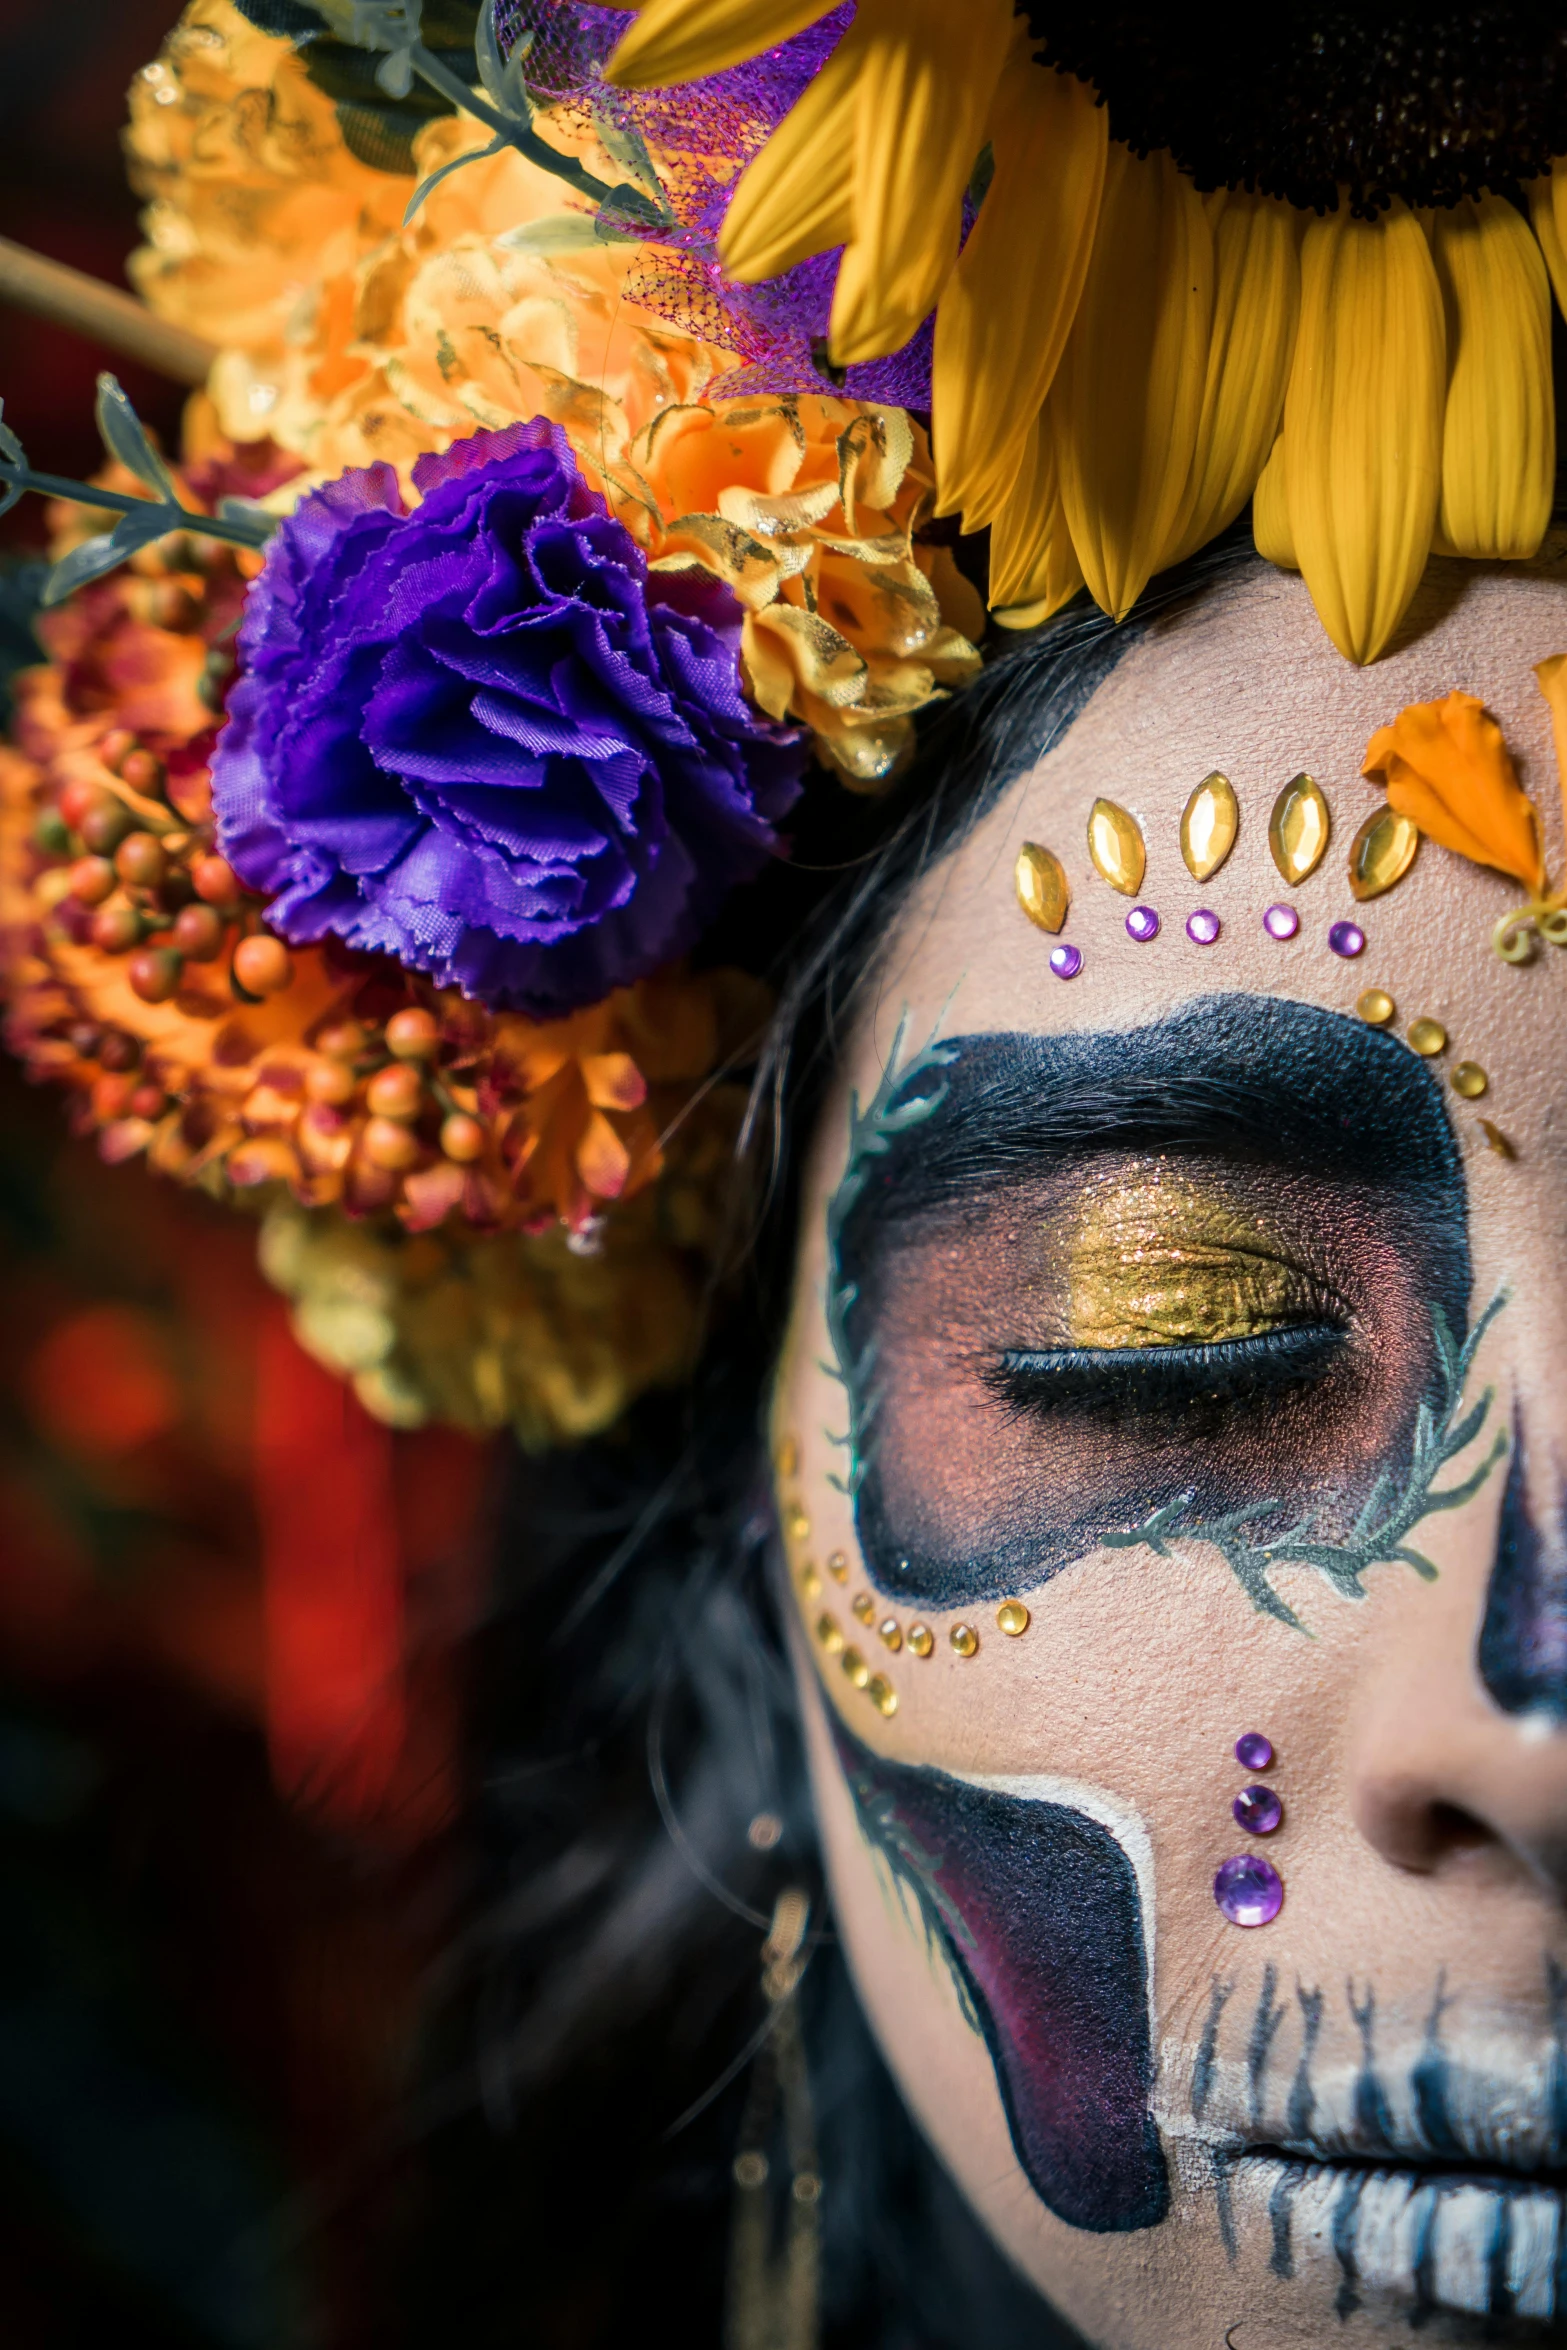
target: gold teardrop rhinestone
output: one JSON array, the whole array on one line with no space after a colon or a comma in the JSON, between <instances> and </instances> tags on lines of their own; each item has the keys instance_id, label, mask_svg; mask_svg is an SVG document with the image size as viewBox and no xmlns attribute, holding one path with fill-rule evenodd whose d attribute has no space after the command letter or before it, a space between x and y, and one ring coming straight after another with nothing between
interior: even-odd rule
<instances>
[{"instance_id":1,"label":"gold teardrop rhinestone","mask_svg":"<svg viewBox=\"0 0 1567 2350\"><path fill-rule=\"evenodd\" d=\"M1396 885L1410 870L1419 847L1420 831L1412 820L1384 804L1360 827L1349 852L1349 876L1353 897L1362 902L1378 897Z\"/></svg>"},{"instance_id":2,"label":"gold teardrop rhinestone","mask_svg":"<svg viewBox=\"0 0 1567 2350\"><path fill-rule=\"evenodd\" d=\"M1269 845L1277 869L1288 884L1298 885L1316 869L1326 851L1331 833L1331 815L1321 788L1310 775L1303 772L1295 776L1279 794L1272 811L1269 827Z\"/></svg>"},{"instance_id":3,"label":"gold teardrop rhinestone","mask_svg":"<svg viewBox=\"0 0 1567 2350\"><path fill-rule=\"evenodd\" d=\"M1024 842L1015 865L1015 886L1018 902L1032 923L1047 933L1056 934L1063 927L1070 901L1070 889L1064 868L1052 852L1036 843Z\"/></svg>"},{"instance_id":4,"label":"gold teardrop rhinestone","mask_svg":"<svg viewBox=\"0 0 1567 2350\"><path fill-rule=\"evenodd\" d=\"M1237 840L1240 818L1238 799L1228 779L1216 770L1194 789L1183 812L1180 829L1180 848L1185 865L1196 880L1205 882L1223 865Z\"/></svg>"},{"instance_id":5,"label":"gold teardrop rhinestone","mask_svg":"<svg viewBox=\"0 0 1567 2350\"><path fill-rule=\"evenodd\" d=\"M1119 893L1134 896L1142 885L1146 862L1144 838L1134 818L1120 806L1101 797L1095 800L1089 816L1087 835L1088 853L1101 876Z\"/></svg>"}]
</instances>

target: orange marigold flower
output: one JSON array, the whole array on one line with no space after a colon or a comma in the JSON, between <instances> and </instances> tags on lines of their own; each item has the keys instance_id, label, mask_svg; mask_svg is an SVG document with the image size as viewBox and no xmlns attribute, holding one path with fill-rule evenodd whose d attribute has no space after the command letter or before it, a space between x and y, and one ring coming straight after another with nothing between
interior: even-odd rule
<instances>
[{"instance_id":1,"label":"orange marigold flower","mask_svg":"<svg viewBox=\"0 0 1567 2350\"><path fill-rule=\"evenodd\" d=\"M1520 785L1500 727L1474 695L1454 690L1440 700L1408 706L1370 739L1362 769L1363 776L1380 786L1392 808L1414 821L1422 833L1466 858L1514 877L1537 897L1544 887L1544 859L1538 812Z\"/></svg>"}]
</instances>

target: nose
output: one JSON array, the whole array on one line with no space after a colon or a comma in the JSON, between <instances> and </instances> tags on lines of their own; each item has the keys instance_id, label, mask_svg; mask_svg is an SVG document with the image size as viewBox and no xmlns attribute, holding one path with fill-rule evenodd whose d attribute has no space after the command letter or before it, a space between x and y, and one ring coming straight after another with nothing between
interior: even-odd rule
<instances>
[{"instance_id":1,"label":"nose","mask_svg":"<svg viewBox=\"0 0 1567 2350\"><path fill-rule=\"evenodd\" d=\"M1351 1746L1355 1817L1367 1840L1395 1867L1426 1875L1460 1867L1526 1873L1560 1900L1567 1897L1567 1488L1553 1457L1531 1457L1521 1429L1516 1428L1488 1572L1477 1594L1477 1578L1453 1567L1400 1611L1399 1637L1361 1688Z\"/></svg>"}]
</instances>

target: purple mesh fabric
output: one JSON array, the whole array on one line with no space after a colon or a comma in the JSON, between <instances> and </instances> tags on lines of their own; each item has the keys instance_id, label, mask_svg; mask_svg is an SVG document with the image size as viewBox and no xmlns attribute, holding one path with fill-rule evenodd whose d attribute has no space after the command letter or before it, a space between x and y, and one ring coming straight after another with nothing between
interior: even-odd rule
<instances>
[{"instance_id":1,"label":"purple mesh fabric","mask_svg":"<svg viewBox=\"0 0 1567 2350\"><path fill-rule=\"evenodd\" d=\"M665 193L680 225L647 245L626 286L627 297L686 333L729 346L742 364L710 384L707 397L841 391L851 396L929 411L932 332L929 320L900 352L852 367L835 383L813 355L823 348L842 248L818 255L761 286L741 286L727 279L717 258L717 242L734 182L827 59L854 16L847 0L814 26L740 67L673 89L622 93L603 84L602 66L630 20L623 11L562 0L496 0L497 33L503 54L531 34L525 74L537 104L560 108L569 122L640 135L663 158Z\"/></svg>"}]
</instances>

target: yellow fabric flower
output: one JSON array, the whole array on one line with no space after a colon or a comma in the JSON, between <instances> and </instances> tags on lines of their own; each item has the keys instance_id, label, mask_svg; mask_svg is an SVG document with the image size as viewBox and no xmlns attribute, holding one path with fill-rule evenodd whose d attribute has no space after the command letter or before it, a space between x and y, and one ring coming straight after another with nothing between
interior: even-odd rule
<instances>
[{"instance_id":1,"label":"yellow fabric flower","mask_svg":"<svg viewBox=\"0 0 1567 2350\"><path fill-rule=\"evenodd\" d=\"M662 1236L650 1211L613 1223L586 1254L563 1234L479 1236L452 1230L412 1237L283 1204L269 1210L259 1242L262 1271L290 1301L294 1331L307 1350L350 1384L373 1415L398 1427L442 1421L479 1435L509 1427L530 1450L588 1438L611 1426L642 1392L689 1375L702 1329L700 1270Z\"/></svg>"},{"instance_id":2,"label":"yellow fabric flower","mask_svg":"<svg viewBox=\"0 0 1567 2350\"><path fill-rule=\"evenodd\" d=\"M1537 898L1545 880L1539 813L1523 791L1499 725L1474 695L1455 690L1438 701L1409 706L1371 737L1361 773L1382 790L1390 806L1416 823L1424 834L1462 856L1515 877Z\"/></svg>"}]
</instances>

